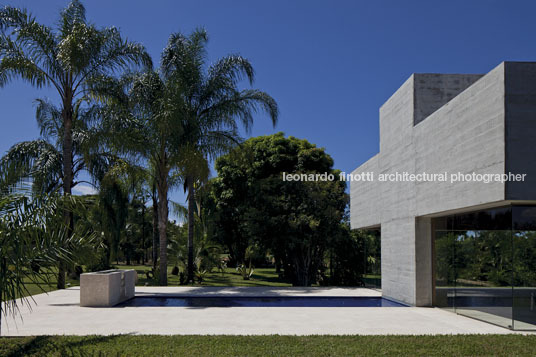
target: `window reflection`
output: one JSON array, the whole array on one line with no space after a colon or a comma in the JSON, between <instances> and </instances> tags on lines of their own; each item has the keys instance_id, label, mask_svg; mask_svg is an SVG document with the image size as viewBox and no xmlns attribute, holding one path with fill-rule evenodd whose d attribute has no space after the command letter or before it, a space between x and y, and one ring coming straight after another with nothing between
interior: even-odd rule
<instances>
[{"instance_id":1,"label":"window reflection","mask_svg":"<svg viewBox=\"0 0 536 357\"><path fill-rule=\"evenodd\" d=\"M513 329L536 329L536 207L522 206L513 206L496 209L443 217L435 220L434 244L435 248L435 305L468 316ZM535 230L513 230L512 227L530 229Z\"/></svg>"}]
</instances>

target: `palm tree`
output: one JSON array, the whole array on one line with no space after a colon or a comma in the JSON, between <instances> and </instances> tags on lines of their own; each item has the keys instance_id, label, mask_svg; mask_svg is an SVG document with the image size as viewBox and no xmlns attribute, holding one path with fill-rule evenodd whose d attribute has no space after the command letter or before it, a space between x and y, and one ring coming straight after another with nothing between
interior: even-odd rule
<instances>
[{"instance_id":1,"label":"palm tree","mask_svg":"<svg viewBox=\"0 0 536 357\"><path fill-rule=\"evenodd\" d=\"M149 183L154 183L153 200L153 206L156 210L154 216L158 221L155 229L158 234L159 258L159 285L167 285L167 254L168 194L170 189L178 183L179 174L177 169L181 156L180 145L183 132L182 124L177 116L171 114L171 110L166 109L176 88L163 76L154 69L143 73L129 74L114 83L105 83L94 91L100 96L108 98L108 110L102 131L107 137L109 146L130 157L130 166L145 167ZM156 256L153 251L153 265ZM157 246L154 241L153 248Z\"/></svg>"},{"instance_id":2,"label":"palm tree","mask_svg":"<svg viewBox=\"0 0 536 357\"><path fill-rule=\"evenodd\" d=\"M73 134L75 103L86 95L94 84L133 64L151 65L151 61L143 46L122 39L118 31L115 27L99 29L86 21L85 8L79 0L74 0L61 12L57 31L39 23L27 11L8 6L0 9L0 87L4 86L13 79L20 78L36 87L51 86L56 89L60 99L62 171L61 175L63 194L67 196L71 195L75 173L73 158ZM65 288L65 266L60 262L58 281L58 288ZM73 217L71 212L64 211L64 220L73 231Z\"/></svg>"},{"instance_id":3,"label":"palm tree","mask_svg":"<svg viewBox=\"0 0 536 357\"><path fill-rule=\"evenodd\" d=\"M105 83L94 91L100 96L108 98L108 113L103 132L107 132L112 146L142 162L142 166L148 167L156 189L159 244L159 285L167 285L167 229L169 210L169 190L182 182L189 190L189 261L189 277L193 280L193 216L195 200L194 185L208 175L208 160L223 152L239 141L237 118L249 129L253 119L253 113L258 109L267 110L275 124L279 112L275 101L265 93L257 90L241 90L237 88L239 80L245 76L253 83L253 70L249 62L240 56L227 56L206 69L206 51L207 35L204 30L197 30L187 37L180 34L172 34L162 55L160 71L150 70L136 74L128 74L118 81Z\"/></svg>"},{"instance_id":4,"label":"palm tree","mask_svg":"<svg viewBox=\"0 0 536 357\"><path fill-rule=\"evenodd\" d=\"M241 139L237 135L239 123L249 132L253 121L253 116L257 111L262 110L268 113L275 127L278 117L278 108L274 99L264 92L256 89L239 90L239 82L244 78L249 80L250 86L254 81L254 71L250 61L238 55L228 55L218 60L211 66L206 67L206 47L208 39L207 33L203 29L194 31L189 37L176 32L171 36L162 56L162 72L176 88L171 100L174 113L181 120L183 131L180 144L182 149L180 166L184 179L185 188L188 192L188 281L194 281L194 228L195 194L196 186L202 183L208 176L208 162L227 151Z\"/></svg>"}]
</instances>

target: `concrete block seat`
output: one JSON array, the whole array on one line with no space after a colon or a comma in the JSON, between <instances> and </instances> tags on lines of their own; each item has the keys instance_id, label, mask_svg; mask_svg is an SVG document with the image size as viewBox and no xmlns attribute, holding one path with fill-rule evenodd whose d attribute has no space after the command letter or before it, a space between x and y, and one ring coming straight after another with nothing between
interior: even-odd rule
<instances>
[{"instance_id":1,"label":"concrete block seat","mask_svg":"<svg viewBox=\"0 0 536 357\"><path fill-rule=\"evenodd\" d=\"M104 271L85 273L80 276L80 307L111 307L135 297L135 286L137 279L137 274L135 270L125 270L114 269Z\"/></svg>"}]
</instances>

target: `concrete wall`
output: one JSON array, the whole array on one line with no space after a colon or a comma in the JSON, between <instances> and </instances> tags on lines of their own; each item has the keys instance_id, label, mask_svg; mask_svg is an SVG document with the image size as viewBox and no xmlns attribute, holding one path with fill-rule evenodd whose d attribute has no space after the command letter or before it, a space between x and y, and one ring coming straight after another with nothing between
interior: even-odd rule
<instances>
[{"instance_id":1,"label":"concrete wall","mask_svg":"<svg viewBox=\"0 0 536 357\"><path fill-rule=\"evenodd\" d=\"M432 230L432 219L428 217L418 217L415 221L415 272L415 300L414 304L417 306L432 306L433 290L433 286L432 281L433 277Z\"/></svg>"},{"instance_id":2,"label":"concrete wall","mask_svg":"<svg viewBox=\"0 0 536 357\"><path fill-rule=\"evenodd\" d=\"M415 147L416 172L438 173L442 172L455 173L504 173L505 168L504 121L504 65L501 64L416 126L413 131ZM505 184L498 182L485 184L478 182L443 183L433 182L416 183L416 209L413 215L418 216L478 205L483 203L504 200Z\"/></svg>"},{"instance_id":3,"label":"concrete wall","mask_svg":"<svg viewBox=\"0 0 536 357\"><path fill-rule=\"evenodd\" d=\"M424 216L500 202L506 199L536 199L536 164L526 165L536 158L536 145L526 145L536 137L536 64L503 63L485 75L463 75L413 74L380 109L380 153L355 170L354 173L374 171L377 178L380 173L408 172L413 173L504 173L509 170L524 173L530 171L534 180L524 186L497 182L487 184L475 182L450 183L426 182L351 182L351 228L369 227L380 224L382 237L382 287L383 295L412 304L423 306L432 304L432 243L430 218Z\"/></svg>"},{"instance_id":4,"label":"concrete wall","mask_svg":"<svg viewBox=\"0 0 536 357\"><path fill-rule=\"evenodd\" d=\"M465 172L504 172L504 125L503 120L504 116L502 74L503 70L501 65L465 91L470 83L475 83L482 75L465 75L413 74L380 109L380 153L356 169L352 174L373 171L377 179L378 174L398 171L439 173L449 170ZM504 186L484 187L478 184L460 184L457 192L452 191L449 183L372 183L350 182L351 202L351 222L353 227L365 227L377 225L405 211L407 216L422 215L449 209L488 202L490 190L497 201L503 199ZM481 170L473 165L476 157L480 158ZM431 114L427 121L420 118L427 113ZM449 102L443 102L461 92ZM460 202L460 197L466 201Z\"/></svg>"},{"instance_id":5,"label":"concrete wall","mask_svg":"<svg viewBox=\"0 0 536 357\"><path fill-rule=\"evenodd\" d=\"M361 227L370 227L380 225L380 215L382 206L381 199L376 189L375 191L376 182L360 182L350 181L350 204L351 220L352 224ZM357 169L352 172L352 175L356 175L364 172L372 172L377 173L379 165L379 155L376 155L363 164Z\"/></svg>"},{"instance_id":6,"label":"concrete wall","mask_svg":"<svg viewBox=\"0 0 536 357\"><path fill-rule=\"evenodd\" d=\"M470 86L484 75L479 74L416 74L414 77L414 95L415 101L414 125L418 124Z\"/></svg>"},{"instance_id":7,"label":"concrete wall","mask_svg":"<svg viewBox=\"0 0 536 357\"><path fill-rule=\"evenodd\" d=\"M382 291L383 295L407 302L413 303L415 299L415 226L413 214L415 202L414 184L407 182L382 182L379 187L382 205L381 211L382 261ZM413 127L415 98L414 83L416 75L412 75L400 88L380 109L380 158L379 173L414 172Z\"/></svg>"}]
</instances>

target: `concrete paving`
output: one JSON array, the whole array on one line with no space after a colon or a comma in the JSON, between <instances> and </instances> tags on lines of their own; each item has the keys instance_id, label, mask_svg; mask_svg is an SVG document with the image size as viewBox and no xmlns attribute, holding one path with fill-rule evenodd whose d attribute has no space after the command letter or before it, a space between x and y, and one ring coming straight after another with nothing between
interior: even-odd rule
<instances>
[{"instance_id":1,"label":"concrete paving","mask_svg":"<svg viewBox=\"0 0 536 357\"><path fill-rule=\"evenodd\" d=\"M26 306L21 309L21 316L15 319L8 317L2 325L2 335L9 336L40 335L88 335L133 334L188 335L192 334L255 335L275 334L290 335L327 335L356 334L365 335L410 334L508 334L516 332L435 308L405 307L342 307L336 308L300 307L132 307L93 308L79 307L79 287L34 296L36 304L32 306L32 312ZM136 287L136 296L158 295L163 296L318 296L381 296L380 292L363 288L269 288L169 287Z\"/></svg>"}]
</instances>

